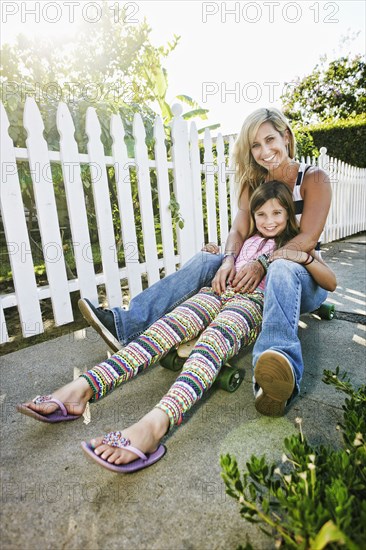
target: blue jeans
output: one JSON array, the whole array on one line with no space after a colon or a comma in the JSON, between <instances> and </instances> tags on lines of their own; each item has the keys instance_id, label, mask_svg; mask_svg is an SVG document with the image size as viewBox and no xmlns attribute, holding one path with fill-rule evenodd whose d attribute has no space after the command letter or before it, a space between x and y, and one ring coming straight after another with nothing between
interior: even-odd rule
<instances>
[{"instance_id":1,"label":"blue jeans","mask_svg":"<svg viewBox=\"0 0 366 550\"><path fill-rule=\"evenodd\" d=\"M118 340L124 346L142 333L153 323L187 299L197 293L202 287L210 286L213 278L222 261L223 255L217 255L206 252L199 252L176 272L162 279L133 298L130 303L128 311L118 307L110 309L114 316Z\"/></svg>"},{"instance_id":2,"label":"blue jeans","mask_svg":"<svg viewBox=\"0 0 366 550\"><path fill-rule=\"evenodd\" d=\"M327 296L327 291L317 285L306 269L297 263L286 260L277 260L271 264L267 273L263 314L262 329L253 349L253 365L255 365L261 353L269 349L277 350L287 357L294 369L296 386L294 392L295 396L299 391L304 368L300 342L298 336L298 323L300 314L313 311L319 307L325 300Z\"/></svg>"}]
</instances>

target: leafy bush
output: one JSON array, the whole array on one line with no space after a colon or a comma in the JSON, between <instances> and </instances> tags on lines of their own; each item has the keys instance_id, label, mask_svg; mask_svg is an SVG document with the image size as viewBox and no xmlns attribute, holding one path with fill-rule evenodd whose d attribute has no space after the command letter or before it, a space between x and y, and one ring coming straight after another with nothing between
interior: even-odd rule
<instances>
[{"instance_id":1,"label":"leafy bush","mask_svg":"<svg viewBox=\"0 0 366 550\"><path fill-rule=\"evenodd\" d=\"M310 135L315 146L319 149L323 146L327 147L327 154L331 156L339 159L353 166L362 167L366 167L366 160L362 153L366 139L366 114L362 114L351 118L335 121L331 120L323 123L298 129L299 134L305 133ZM314 154L311 152L306 152L306 154Z\"/></svg>"},{"instance_id":2,"label":"leafy bush","mask_svg":"<svg viewBox=\"0 0 366 550\"><path fill-rule=\"evenodd\" d=\"M301 78L297 77L285 88L285 92L281 97L284 111L291 121L306 124L332 119L345 119L365 112L366 100L366 65L363 54L358 54L352 58L348 55L332 60L328 60L327 56L322 56L319 63L315 66L311 73Z\"/></svg>"},{"instance_id":3,"label":"leafy bush","mask_svg":"<svg viewBox=\"0 0 366 550\"><path fill-rule=\"evenodd\" d=\"M247 470L241 478L236 459L228 454L221 457L222 474L228 494L239 502L241 516L252 523L259 523L261 528L266 534L278 538L276 547L321 550L326 547L333 548L345 547L350 550L363 550L366 546L366 385L362 386L356 391L344 375L340 378L338 367L335 372L325 371L323 381L348 395L343 406L344 416L343 422L339 427L343 436L344 448L339 450L326 446L312 446L303 435L299 418L300 433L284 440L286 451L283 456L281 465L267 463L265 457L258 458L253 455L247 465Z\"/></svg>"},{"instance_id":4,"label":"leafy bush","mask_svg":"<svg viewBox=\"0 0 366 550\"><path fill-rule=\"evenodd\" d=\"M294 132L296 140L296 156L299 160L303 155L305 158L308 156L317 158L319 155L319 149L315 146L313 138L311 134L307 128L298 128L294 127Z\"/></svg>"}]
</instances>

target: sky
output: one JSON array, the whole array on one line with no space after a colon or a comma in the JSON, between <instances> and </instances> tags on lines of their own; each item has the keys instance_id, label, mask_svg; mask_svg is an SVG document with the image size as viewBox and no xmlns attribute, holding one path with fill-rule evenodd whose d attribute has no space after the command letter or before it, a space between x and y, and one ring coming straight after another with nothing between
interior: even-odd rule
<instances>
[{"instance_id":1,"label":"sky","mask_svg":"<svg viewBox=\"0 0 366 550\"><path fill-rule=\"evenodd\" d=\"M180 94L188 95L209 111L209 119L200 125L221 123L219 131L225 134L238 132L245 117L254 109L265 106L281 107L280 94L298 78L309 74L324 54L330 60L343 55L365 54L365 32L366 4L363 0L311 1L219 1L204 2L191 0L118 2L114 0L108 3L117 23L122 18L131 25L138 25L145 18L152 29L151 38L155 46L165 45L173 39L174 34L182 36L178 45L165 61L169 82L167 99L170 104L178 101L174 98ZM76 34L80 21L87 21L91 30L102 16L102 2L84 0L54 1L1 1L1 42L12 42L20 32L29 36L45 36L69 39Z\"/></svg>"}]
</instances>

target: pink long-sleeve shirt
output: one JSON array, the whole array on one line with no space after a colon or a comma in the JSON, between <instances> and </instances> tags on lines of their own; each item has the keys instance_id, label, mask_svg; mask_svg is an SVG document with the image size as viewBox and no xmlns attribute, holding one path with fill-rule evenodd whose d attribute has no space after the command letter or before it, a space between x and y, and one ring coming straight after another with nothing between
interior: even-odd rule
<instances>
[{"instance_id":1,"label":"pink long-sleeve shirt","mask_svg":"<svg viewBox=\"0 0 366 550\"><path fill-rule=\"evenodd\" d=\"M263 254L268 254L273 252L275 248L275 243L274 239L266 239L257 234L251 237L245 241L240 251L235 263L235 268L237 272L248 263L254 260L259 256ZM264 290L265 286L265 276L257 287ZM265 243L262 245L263 241Z\"/></svg>"}]
</instances>

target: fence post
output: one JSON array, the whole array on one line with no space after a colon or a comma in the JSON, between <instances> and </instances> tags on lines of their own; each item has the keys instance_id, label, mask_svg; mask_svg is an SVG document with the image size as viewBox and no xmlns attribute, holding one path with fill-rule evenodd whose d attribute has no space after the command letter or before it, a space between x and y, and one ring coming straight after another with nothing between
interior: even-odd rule
<instances>
[{"instance_id":1,"label":"fence post","mask_svg":"<svg viewBox=\"0 0 366 550\"><path fill-rule=\"evenodd\" d=\"M25 218L19 176L19 168L16 163L14 145L8 133L9 125L9 120L2 102L0 106L1 130L1 167L0 190L0 208L9 258L22 328L22 332L25 337L43 332L42 316L38 297L36 280L28 233ZM8 340L8 335L2 303L0 297L0 345Z\"/></svg>"},{"instance_id":2,"label":"fence post","mask_svg":"<svg viewBox=\"0 0 366 550\"><path fill-rule=\"evenodd\" d=\"M200 154L200 146L196 124L192 121L190 128L190 158L192 182L193 200L194 224L195 241L196 245L195 252L201 250L202 247L205 241L204 232L203 207L202 192L202 176Z\"/></svg>"},{"instance_id":3,"label":"fence post","mask_svg":"<svg viewBox=\"0 0 366 550\"><path fill-rule=\"evenodd\" d=\"M220 241L221 245L225 246L229 230L228 213L229 209L228 198L228 190L226 170L226 164L224 142L222 135L219 132L216 142L217 164L218 173L217 180L218 191L219 209L220 237Z\"/></svg>"},{"instance_id":4,"label":"fence post","mask_svg":"<svg viewBox=\"0 0 366 550\"><path fill-rule=\"evenodd\" d=\"M330 208L324 228L322 233L324 241L322 242L329 242L332 238L334 230L332 222L333 220L333 213L334 211L331 204ZM318 167L322 169L327 173L330 178L329 161L327 154L327 147L320 147L320 154L318 158ZM332 181L331 186L333 189Z\"/></svg>"},{"instance_id":5,"label":"fence post","mask_svg":"<svg viewBox=\"0 0 366 550\"><path fill-rule=\"evenodd\" d=\"M60 157L67 203L74 254L81 297L90 299L94 305L98 305L98 297L95 278L94 264L87 257L88 252L92 257L92 250L88 225L88 220L79 159L79 155L77 143L74 136L75 132L75 128L70 111L65 103L60 102L58 106L56 119L58 131L60 135Z\"/></svg>"},{"instance_id":6,"label":"fence post","mask_svg":"<svg viewBox=\"0 0 366 550\"><path fill-rule=\"evenodd\" d=\"M235 140L234 136L230 136L229 141L229 171L228 169L229 177L230 199L230 204L231 226L233 222L236 215L238 211L238 197L236 177L235 168L232 161L233 157L234 148Z\"/></svg>"},{"instance_id":7,"label":"fence post","mask_svg":"<svg viewBox=\"0 0 366 550\"><path fill-rule=\"evenodd\" d=\"M94 107L88 107L86 114L85 132L88 137L87 147L89 158L90 171L94 203L101 254L107 298L109 307L113 307L120 306L122 302L122 295L120 286L118 262L113 223L111 204L110 200L104 148L101 138L101 127Z\"/></svg>"},{"instance_id":8,"label":"fence post","mask_svg":"<svg viewBox=\"0 0 366 550\"><path fill-rule=\"evenodd\" d=\"M194 223L192 223L193 214L192 201L193 195L191 173L189 148L188 131L186 122L181 115L183 111L182 107L178 104L173 104L172 109L174 116L171 127L172 143L172 150L174 181L173 187L176 198L180 206L180 212L184 222L184 229L176 228L177 232L178 249L180 256L180 263L181 265L191 258L195 250L195 246Z\"/></svg>"},{"instance_id":9,"label":"fence post","mask_svg":"<svg viewBox=\"0 0 366 550\"><path fill-rule=\"evenodd\" d=\"M33 190L35 198L44 259L50 289L51 299L56 325L62 325L73 321L73 314L70 296L57 210L54 185L52 176L48 145L43 134L45 127L38 107L33 97L28 97L25 103L23 119L23 124L27 132L26 144L28 153L29 163L33 184Z\"/></svg>"},{"instance_id":10,"label":"fence post","mask_svg":"<svg viewBox=\"0 0 366 550\"><path fill-rule=\"evenodd\" d=\"M320 150L320 154L318 158L318 166L324 170L329 174L329 161L327 153L327 148L325 147L321 147Z\"/></svg>"},{"instance_id":11,"label":"fence post","mask_svg":"<svg viewBox=\"0 0 366 550\"><path fill-rule=\"evenodd\" d=\"M206 127L204 135L204 169L205 181L206 203L208 234L208 238L209 242L218 243L217 228L216 202L215 189L215 173L217 173L217 165L214 164L214 160L212 148L212 141L210 132Z\"/></svg>"},{"instance_id":12,"label":"fence post","mask_svg":"<svg viewBox=\"0 0 366 550\"><path fill-rule=\"evenodd\" d=\"M146 143L146 133L140 113L135 113L133 125L133 133L135 145L135 152L136 172L140 205L140 209L142 228L142 234L144 245L144 252L146 263L146 270L149 286L160 280L156 238L154 224L154 217L152 196L148 154Z\"/></svg>"},{"instance_id":13,"label":"fence post","mask_svg":"<svg viewBox=\"0 0 366 550\"><path fill-rule=\"evenodd\" d=\"M163 254L165 275L168 275L176 271L176 267L174 245L173 227L171 211L169 207L170 203L170 193L169 172L167 156L167 151L165 143L165 132L163 122L161 116L156 116L154 124L154 132L155 144L154 148L158 191L160 220L161 226L161 236L163 248Z\"/></svg>"},{"instance_id":14,"label":"fence post","mask_svg":"<svg viewBox=\"0 0 366 550\"><path fill-rule=\"evenodd\" d=\"M142 291L141 274L139 262L135 220L131 184L130 166L133 162L129 159L125 139L125 130L120 116L114 113L111 118L110 129L112 140L112 152L113 156L120 221L121 225L121 235L123 244L129 291L132 298Z\"/></svg>"}]
</instances>

